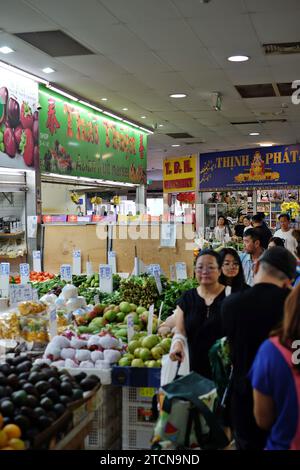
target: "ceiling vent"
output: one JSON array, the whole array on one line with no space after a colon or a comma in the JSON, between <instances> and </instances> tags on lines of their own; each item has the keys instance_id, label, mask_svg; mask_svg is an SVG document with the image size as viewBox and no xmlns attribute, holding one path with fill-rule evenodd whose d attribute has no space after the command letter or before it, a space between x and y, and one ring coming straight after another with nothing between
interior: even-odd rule
<instances>
[{"instance_id":1,"label":"ceiling vent","mask_svg":"<svg viewBox=\"0 0 300 470\"><path fill-rule=\"evenodd\" d=\"M267 83L266 84L262 84L240 85L236 85L235 87L239 93L242 98L259 98L272 97L276 96L276 94L273 87L271 83Z\"/></svg>"},{"instance_id":2,"label":"ceiling vent","mask_svg":"<svg viewBox=\"0 0 300 470\"><path fill-rule=\"evenodd\" d=\"M290 82L286 83L277 83L278 91L279 89L280 96L291 96L294 91L294 89L292 89L292 83Z\"/></svg>"},{"instance_id":3,"label":"ceiling vent","mask_svg":"<svg viewBox=\"0 0 300 470\"><path fill-rule=\"evenodd\" d=\"M292 42L290 43L281 43L267 44L263 44L263 49L266 55L279 55L292 54L296 54L300 53L300 42Z\"/></svg>"},{"instance_id":4,"label":"ceiling vent","mask_svg":"<svg viewBox=\"0 0 300 470\"><path fill-rule=\"evenodd\" d=\"M279 119L258 119L254 121L233 122L230 123L233 125L237 125L235 126L244 125L252 125L263 124L271 122L278 122L282 123L287 122L287 119L281 118Z\"/></svg>"},{"instance_id":5,"label":"ceiling vent","mask_svg":"<svg viewBox=\"0 0 300 470\"><path fill-rule=\"evenodd\" d=\"M61 30L54 30L52 31L31 32L25 33L15 33L15 36L53 57L73 56L84 55L90 55L95 53L93 52L72 38Z\"/></svg>"},{"instance_id":6,"label":"ceiling vent","mask_svg":"<svg viewBox=\"0 0 300 470\"><path fill-rule=\"evenodd\" d=\"M200 141L184 142L185 145L197 145L205 143L205 142L204 140L200 140Z\"/></svg>"},{"instance_id":7,"label":"ceiling vent","mask_svg":"<svg viewBox=\"0 0 300 470\"><path fill-rule=\"evenodd\" d=\"M166 135L175 139L183 139L194 138L193 136L188 133L184 132L180 133L167 133Z\"/></svg>"}]
</instances>

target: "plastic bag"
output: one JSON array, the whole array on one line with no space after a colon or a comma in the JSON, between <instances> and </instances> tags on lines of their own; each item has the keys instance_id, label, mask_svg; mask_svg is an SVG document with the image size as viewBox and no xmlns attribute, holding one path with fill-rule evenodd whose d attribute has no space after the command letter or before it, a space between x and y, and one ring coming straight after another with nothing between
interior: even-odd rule
<instances>
[{"instance_id":1,"label":"plastic bag","mask_svg":"<svg viewBox=\"0 0 300 470\"><path fill-rule=\"evenodd\" d=\"M177 362L170 359L169 354L162 356L162 363L161 374L160 385L163 386L172 382L175 378L177 371ZM179 368L178 375L183 376L190 374L190 369L189 354L187 342L185 339L184 344L184 359L181 364ZM172 350L172 344L171 347Z\"/></svg>"}]
</instances>

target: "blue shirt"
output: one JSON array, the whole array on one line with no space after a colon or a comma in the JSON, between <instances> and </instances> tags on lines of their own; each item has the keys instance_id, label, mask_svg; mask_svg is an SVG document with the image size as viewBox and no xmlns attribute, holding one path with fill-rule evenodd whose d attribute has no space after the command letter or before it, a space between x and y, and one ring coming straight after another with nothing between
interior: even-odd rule
<instances>
[{"instance_id":1,"label":"blue shirt","mask_svg":"<svg viewBox=\"0 0 300 470\"><path fill-rule=\"evenodd\" d=\"M250 254L246 253L242 253L240 256L241 261L244 273L245 279L246 284L247 284L252 287L254 283L253 266L253 262Z\"/></svg>"},{"instance_id":2,"label":"blue shirt","mask_svg":"<svg viewBox=\"0 0 300 470\"><path fill-rule=\"evenodd\" d=\"M275 404L276 414L276 418L269 435L266 446L266 450L279 450L300 449L300 422L299 418L300 400L300 373L290 364L292 353L280 344L277 337L270 340L266 340L259 349L249 374L249 378L253 388L265 395L272 397Z\"/></svg>"}]
</instances>

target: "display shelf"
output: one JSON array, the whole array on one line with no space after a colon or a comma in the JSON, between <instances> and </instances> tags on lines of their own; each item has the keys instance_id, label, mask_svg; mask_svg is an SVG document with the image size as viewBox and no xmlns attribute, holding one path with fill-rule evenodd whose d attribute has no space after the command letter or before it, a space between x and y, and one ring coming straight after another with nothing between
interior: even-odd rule
<instances>
[{"instance_id":1,"label":"display shelf","mask_svg":"<svg viewBox=\"0 0 300 470\"><path fill-rule=\"evenodd\" d=\"M23 231L19 232L13 233L1 233L0 231L0 240L3 239L11 239L22 238L24 236L25 232Z\"/></svg>"}]
</instances>

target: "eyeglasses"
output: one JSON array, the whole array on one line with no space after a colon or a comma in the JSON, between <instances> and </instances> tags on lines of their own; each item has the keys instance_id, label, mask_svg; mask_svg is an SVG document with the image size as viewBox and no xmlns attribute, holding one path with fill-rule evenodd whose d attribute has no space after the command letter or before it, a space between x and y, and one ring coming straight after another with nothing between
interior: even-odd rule
<instances>
[{"instance_id":1,"label":"eyeglasses","mask_svg":"<svg viewBox=\"0 0 300 470\"><path fill-rule=\"evenodd\" d=\"M224 267L228 267L233 266L231 267L239 268L239 263L237 262L224 262L222 266Z\"/></svg>"},{"instance_id":2,"label":"eyeglasses","mask_svg":"<svg viewBox=\"0 0 300 470\"><path fill-rule=\"evenodd\" d=\"M204 271L211 272L212 272L218 269L218 267L216 266L199 266L195 268L195 271L201 273Z\"/></svg>"}]
</instances>

